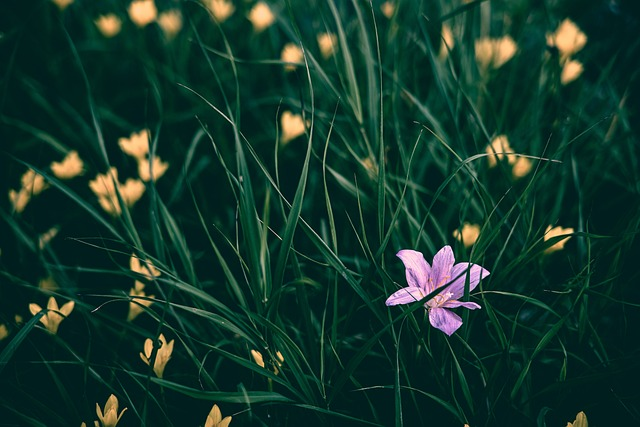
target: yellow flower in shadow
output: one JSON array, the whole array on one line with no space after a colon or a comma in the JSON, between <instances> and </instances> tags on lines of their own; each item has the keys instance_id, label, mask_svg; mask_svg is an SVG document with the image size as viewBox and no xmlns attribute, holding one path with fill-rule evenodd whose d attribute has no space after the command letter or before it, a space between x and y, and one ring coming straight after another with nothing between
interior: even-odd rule
<instances>
[{"instance_id":1,"label":"yellow flower in shadow","mask_svg":"<svg viewBox=\"0 0 640 427\"><path fill-rule=\"evenodd\" d=\"M57 302L53 296L51 296L48 301L46 313L40 318L40 321L51 334L56 334L60 324L73 310L75 303L73 300L66 303L61 307L58 307ZM35 315L43 311L43 310L38 304L32 303L28 305L30 312Z\"/></svg>"},{"instance_id":2,"label":"yellow flower in shadow","mask_svg":"<svg viewBox=\"0 0 640 427\"><path fill-rule=\"evenodd\" d=\"M513 162L512 175L514 179L519 179L524 177L529 174L533 166L533 165L530 159L522 156L517 156L517 159Z\"/></svg>"},{"instance_id":3,"label":"yellow flower in shadow","mask_svg":"<svg viewBox=\"0 0 640 427\"><path fill-rule=\"evenodd\" d=\"M0 324L0 341L1 341L8 337L9 333L8 327L4 324Z\"/></svg>"},{"instance_id":4,"label":"yellow flower in shadow","mask_svg":"<svg viewBox=\"0 0 640 427\"><path fill-rule=\"evenodd\" d=\"M106 14L108 15L103 15L94 20L94 23L102 35L107 38L111 38L118 34L121 30L122 23L120 19L117 15L113 14Z\"/></svg>"},{"instance_id":5,"label":"yellow flower in shadow","mask_svg":"<svg viewBox=\"0 0 640 427\"><path fill-rule=\"evenodd\" d=\"M235 6L228 0L203 0L204 4L218 23L222 23L228 19L235 11Z\"/></svg>"},{"instance_id":6,"label":"yellow flower in shadow","mask_svg":"<svg viewBox=\"0 0 640 427\"><path fill-rule=\"evenodd\" d=\"M228 416L223 419L221 412L217 404L214 404L210 412L207 417L204 427L228 427L233 417Z\"/></svg>"},{"instance_id":7,"label":"yellow flower in shadow","mask_svg":"<svg viewBox=\"0 0 640 427\"><path fill-rule=\"evenodd\" d=\"M301 115L293 113L289 111L284 111L281 116L280 120L281 128L281 134L280 139L283 144L285 144L294 139L304 134L306 129L304 121Z\"/></svg>"},{"instance_id":8,"label":"yellow flower in shadow","mask_svg":"<svg viewBox=\"0 0 640 427\"><path fill-rule=\"evenodd\" d=\"M10 189L8 195L9 195L9 199L13 207L13 210L17 213L23 212L27 205L30 200L30 194L22 189L18 191L14 190L15 189Z\"/></svg>"},{"instance_id":9,"label":"yellow flower in shadow","mask_svg":"<svg viewBox=\"0 0 640 427\"><path fill-rule=\"evenodd\" d=\"M154 277L159 277L161 274L161 272L155 268L151 261L147 260L142 262L135 254L132 254L130 261L130 270L134 272L144 276L148 280L153 280ZM138 280L135 280L135 290L139 292L144 288L145 284Z\"/></svg>"},{"instance_id":10,"label":"yellow flower in shadow","mask_svg":"<svg viewBox=\"0 0 640 427\"><path fill-rule=\"evenodd\" d=\"M35 197L50 186L45 180L43 176L37 173L33 169L29 169L21 176L21 186L20 190L10 189L8 194L11 203L15 212L19 213L23 212L26 206L34 195Z\"/></svg>"},{"instance_id":11,"label":"yellow flower in shadow","mask_svg":"<svg viewBox=\"0 0 640 427\"><path fill-rule=\"evenodd\" d=\"M506 135L498 135L492 139L491 143L487 146L486 151L488 162L489 167L491 168L496 166L498 162L502 160L506 156L508 160L511 164L516 161L516 157L513 153L513 151L510 146L508 138Z\"/></svg>"},{"instance_id":12,"label":"yellow flower in shadow","mask_svg":"<svg viewBox=\"0 0 640 427\"><path fill-rule=\"evenodd\" d=\"M544 240L545 242L553 238L565 235L574 233L574 228L563 228L559 226L553 228L550 224L546 230L544 236ZM543 253L547 254L563 249L566 243L571 236L567 236L566 238L560 240L551 246L545 249Z\"/></svg>"},{"instance_id":13,"label":"yellow flower in shadow","mask_svg":"<svg viewBox=\"0 0 640 427\"><path fill-rule=\"evenodd\" d=\"M275 17L273 13L267 4L262 1L258 1L252 8L249 13L248 18L251 23L256 33L260 33L273 24Z\"/></svg>"},{"instance_id":14,"label":"yellow flower in shadow","mask_svg":"<svg viewBox=\"0 0 640 427\"><path fill-rule=\"evenodd\" d=\"M151 162L146 158L138 160L138 173L142 181L147 182L153 178L154 183L158 179L164 175L169 166L168 162L163 162L158 156L154 156Z\"/></svg>"},{"instance_id":15,"label":"yellow flower in shadow","mask_svg":"<svg viewBox=\"0 0 640 427\"><path fill-rule=\"evenodd\" d=\"M84 173L84 163L80 158L77 151L73 150L66 155L62 161L58 162L52 162L50 166L51 171L57 178L65 180L71 179Z\"/></svg>"},{"instance_id":16,"label":"yellow flower in shadow","mask_svg":"<svg viewBox=\"0 0 640 427\"><path fill-rule=\"evenodd\" d=\"M118 415L118 409L119 403L117 398L115 395L111 394L106 403L104 407L104 412L100 407L98 403L96 403L96 413L100 422L101 427L116 427L122 416L127 409L125 406Z\"/></svg>"},{"instance_id":17,"label":"yellow flower in shadow","mask_svg":"<svg viewBox=\"0 0 640 427\"><path fill-rule=\"evenodd\" d=\"M514 40L508 35L498 38L482 38L475 41L475 52L476 60L481 71L486 70L490 68L495 69L500 68L514 56L517 50L517 46Z\"/></svg>"},{"instance_id":18,"label":"yellow flower in shadow","mask_svg":"<svg viewBox=\"0 0 640 427\"><path fill-rule=\"evenodd\" d=\"M167 40L171 40L179 33L183 26L182 15L180 11L176 9L173 9L162 12L159 16L157 20L158 24L161 28Z\"/></svg>"},{"instance_id":19,"label":"yellow flower in shadow","mask_svg":"<svg viewBox=\"0 0 640 427\"><path fill-rule=\"evenodd\" d=\"M174 339L167 343L166 339L162 333L158 339L160 345L156 350L155 358L153 361L153 369L158 378L163 378L163 374L167 363L170 359L174 348ZM153 340L149 339L146 339L144 345L144 353L140 352L140 357L147 365L151 366L151 359L153 358L154 344Z\"/></svg>"},{"instance_id":20,"label":"yellow flower in shadow","mask_svg":"<svg viewBox=\"0 0 640 427\"><path fill-rule=\"evenodd\" d=\"M302 50L297 44L293 43L287 43L283 48L281 55L281 60L286 63L284 65L284 70L288 72L295 71L299 64L304 62L304 55Z\"/></svg>"},{"instance_id":21,"label":"yellow flower in shadow","mask_svg":"<svg viewBox=\"0 0 640 427\"><path fill-rule=\"evenodd\" d=\"M567 427L588 427L588 421L586 415L583 411L580 411L576 416L576 418L573 423L569 422L567 423Z\"/></svg>"},{"instance_id":22,"label":"yellow flower in shadow","mask_svg":"<svg viewBox=\"0 0 640 427\"><path fill-rule=\"evenodd\" d=\"M157 16L157 9L155 4L153 0L135 0L131 2L128 8L128 13L131 20L135 25L141 28L146 26L155 20Z\"/></svg>"},{"instance_id":23,"label":"yellow flower in shadow","mask_svg":"<svg viewBox=\"0 0 640 427\"><path fill-rule=\"evenodd\" d=\"M567 18L561 22L554 33L548 33L546 36L548 46L557 48L560 54L561 62L572 56L576 53L583 49L587 41L587 37L574 22Z\"/></svg>"},{"instance_id":24,"label":"yellow flower in shadow","mask_svg":"<svg viewBox=\"0 0 640 427\"><path fill-rule=\"evenodd\" d=\"M568 60L564 62L562 70L560 80L562 85L566 85L574 81L581 76L584 70L584 66L580 61L574 60Z\"/></svg>"},{"instance_id":25,"label":"yellow flower in shadow","mask_svg":"<svg viewBox=\"0 0 640 427\"><path fill-rule=\"evenodd\" d=\"M473 246L479 237L481 228L479 224L472 224L465 222L461 230L457 229L453 231L453 237L462 242L465 247L469 247Z\"/></svg>"},{"instance_id":26,"label":"yellow flower in shadow","mask_svg":"<svg viewBox=\"0 0 640 427\"><path fill-rule=\"evenodd\" d=\"M385 2L381 4L380 9L382 13L387 19L391 19L395 12L396 8L396 6L394 2L390 1L385 1Z\"/></svg>"},{"instance_id":27,"label":"yellow flower in shadow","mask_svg":"<svg viewBox=\"0 0 640 427\"><path fill-rule=\"evenodd\" d=\"M123 184L118 183L118 172L115 167L111 167L108 173L102 174L98 174L95 179L90 181L89 185L91 189L98 198L99 203L106 212L114 216L118 216L123 212L116 191L116 185L121 198L127 207L132 207L142 196L145 192L146 188L143 182L137 179L130 178Z\"/></svg>"},{"instance_id":28,"label":"yellow flower in shadow","mask_svg":"<svg viewBox=\"0 0 640 427\"><path fill-rule=\"evenodd\" d=\"M59 287L57 283L51 275L50 275L45 278L41 279L38 284L39 289L49 292L53 292L59 289Z\"/></svg>"},{"instance_id":29,"label":"yellow flower in shadow","mask_svg":"<svg viewBox=\"0 0 640 427\"><path fill-rule=\"evenodd\" d=\"M258 351L254 349L251 350L251 355L253 358L255 362L255 363L264 368L266 366L265 365L262 354Z\"/></svg>"},{"instance_id":30,"label":"yellow flower in shadow","mask_svg":"<svg viewBox=\"0 0 640 427\"><path fill-rule=\"evenodd\" d=\"M149 152L149 147L150 133L148 129L144 129L137 133L132 133L129 138L122 137L118 139L118 144L123 152L137 159L144 159Z\"/></svg>"},{"instance_id":31,"label":"yellow flower in shadow","mask_svg":"<svg viewBox=\"0 0 640 427\"><path fill-rule=\"evenodd\" d=\"M61 11L64 10L75 1L73 0L52 0L52 1Z\"/></svg>"},{"instance_id":32,"label":"yellow flower in shadow","mask_svg":"<svg viewBox=\"0 0 640 427\"><path fill-rule=\"evenodd\" d=\"M320 33L317 37L318 44L322 57L326 60L333 56L335 52L337 45L337 36L332 33Z\"/></svg>"},{"instance_id":33,"label":"yellow flower in shadow","mask_svg":"<svg viewBox=\"0 0 640 427\"><path fill-rule=\"evenodd\" d=\"M40 250L43 250L58 233L60 228L59 226L54 226L44 233L41 234L38 239L38 246Z\"/></svg>"},{"instance_id":34,"label":"yellow flower in shadow","mask_svg":"<svg viewBox=\"0 0 640 427\"><path fill-rule=\"evenodd\" d=\"M447 24L443 24L441 31L441 43L439 51L438 57L441 61L445 60L448 56L451 49L455 46L455 42L451 28Z\"/></svg>"},{"instance_id":35,"label":"yellow flower in shadow","mask_svg":"<svg viewBox=\"0 0 640 427\"><path fill-rule=\"evenodd\" d=\"M138 290L135 287L131 289L129 294L131 298L130 300L128 316L127 321L131 322L136 318L143 312L145 311L145 307L147 308L151 306L154 302L152 299L156 297L153 295L146 295L143 289Z\"/></svg>"}]
</instances>

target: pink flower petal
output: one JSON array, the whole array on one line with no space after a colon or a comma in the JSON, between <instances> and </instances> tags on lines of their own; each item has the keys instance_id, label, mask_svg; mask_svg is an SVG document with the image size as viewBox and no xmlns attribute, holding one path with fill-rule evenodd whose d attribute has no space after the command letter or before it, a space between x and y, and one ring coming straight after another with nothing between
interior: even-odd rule
<instances>
[{"instance_id":1,"label":"pink flower petal","mask_svg":"<svg viewBox=\"0 0 640 427\"><path fill-rule=\"evenodd\" d=\"M432 285L434 288L429 290L429 292L433 291L437 287L439 287L450 281L452 278L450 274L455 261L453 252L450 246L444 246L434 257L431 272Z\"/></svg>"},{"instance_id":2,"label":"pink flower petal","mask_svg":"<svg viewBox=\"0 0 640 427\"><path fill-rule=\"evenodd\" d=\"M401 289L392 294L385 302L387 306L393 306L395 305L412 303L420 300L426 296L420 288L410 286Z\"/></svg>"},{"instance_id":3,"label":"pink flower petal","mask_svg":"<svg viewBox=\"0 0 640 427\"><path fill-rule=\"evenodd\" d=\"M444 308L449 308L464 307L471 310L480 309L481 307L480 305L474 302L464 302L460 301L453 299L455 300L450 300L441 305Z\"/></svg>"},{"instance_id":4,"label":"pink flower petal","mask_svg":"<svg viewBox=\"0 0 640 427\"><path fill-rule=\"evenodd\" d=\"M454 265L451 271L451 277L452 283L448 286L447 291L453 294L452 299L457 299L463 296L466 279L468 274L470 281L470 291L474 289L478 284L481 278L485 278L490 275L489 271L478 265L474 264L469 268L470 263L461 263Z\"/></svg>"},{"instance_id":5,"label":"pink flower petal","mask_svg":"<svg viewBox=\"0 0 640 427\"><path fill-rule=\"evenodd\" d=\"M431 267L425 259L422 253L412 250L401 250L396 255L401 259L405 266L406 270L406 279L409 286L425 289L426 284L431 271Z\"/></svg>"},{"instance_id":6,"label":"pink flower petal","mask_svg":"<svg viewBox=\"0 0 640 427\"><path fill-rule=\"evenodd\" d=\"M442 331L448 335L451 336L463 323L460 317L454 313L444 308L435 307L429 310L429 319L432 326Z\"/></svg>"}]
</instances>

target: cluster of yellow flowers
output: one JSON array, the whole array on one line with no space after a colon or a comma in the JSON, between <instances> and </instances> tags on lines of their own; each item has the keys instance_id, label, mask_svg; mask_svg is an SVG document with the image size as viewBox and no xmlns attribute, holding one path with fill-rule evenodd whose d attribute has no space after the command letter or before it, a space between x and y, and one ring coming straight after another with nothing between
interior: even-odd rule
<instances>
[{"instance_id":1,"label":"cluster of yellow flowers","mask_svg":"<svg viewBox=\"0 0 640 427\"><path fill-rule=\"evenodd\" d=\"M134 0L129 5L127 10L129 18L134 25L142 29L151 23L156 22L163 32L168 41L172 39L181 31L183 25L181 12L177 9L169 9L159 13L154 0ZM122 26L122 20L116 13L109 13L98 17L94 22L96 26L102 35L107 38L111 38L120 33Z\"/></svg>"},{"instance_id":2,"label":"cluster of yellow flowers","mask_svg":"<svg viewBox=\"0 0 640 427\"><path fill-rule=\"evenodd\" d=\"M280 351L276 351L276 359L271 363L273 370L274 374L279 375L279 367L282 367L285 359ZM267 368L266 367L262 353L254 349L252 349L250 353L255 363L263 368Z\"/></svg>"},{"instance_id":3,"label":"cluster of yellow flowers","mask_svg":"<svg viewBox=\"0 0 640 427\"><path fill-rule=\"evenodd\" d=\"M137 133L132 133L129 138L119 138L118 143L123 152L136 159L138 166L138 173L142 181L148 182L151 180L155 181L164 175L168 167L168 163L164 162L157 156L153 156L153 158L149 160L149 143L150 135L148 129L144 129Z\"/></svg>"},{"instance_id":4,"label":"cluster of yellow flowers","mask_svg":"<svg viewBox=\"0 0 640 427\"><path fill-rule=\"evenodd\" d=\"M487 146L486 151L489 167L493 168L506 157L508 162L512 167L512 175L514 179L524 178L532 169L532 161L526 157L518 155L511 149L507 135L498 135L492 139L491 143Z\"/></svg>"},{"instance_id":5,"label":"cluster of yellow flowers","mask_svg":"<svg viewBox=\"0 0 640 427\"><path fill-rule=\"evenodd\" d=\"M125 412L128 408L124 408L118 414L119 404L118 400L115 395L111 394L102 409L98 403L96 403L96 413L98 420L94 421L94 427L116 427ZM221 412L217 404L214 404L207 417L205 422L204 427L228 427L233 417L228 416L223 419ZM80 427L87 427L86 423L82 422Z\"/></svg>"},{"instance_id":6,"label":"cluster of yellow flowers","mask_svg":"<svg viewBox=\"0 0 640 427\"><path fill-rule=\"evenodd\" d=\"M479 67L480 71L484 73L487 69L497 69L501 67L513 57L517 51L517 45L511 36L507 35L499 38L489 38L487 37L481 38L475 41L475 53L476 61Z\"/></svg>"},{"instance_id":7,"label":"cluster of yellow flowers","mask_svg":"<svg viewBox=\"0 0 640 427\"><path fill-rule=\"evenodd\" d=\"M574 22L567 18L560 23L555 32L546 34L547 46L554 47L559 51L559 60L562 67L560 81L563 86L574 81L583 73L584 68L582 63L571 58L586 45L587 37Z\"/></svg>"},{"instance_id":8,"label":"cluster of yellow flowers","mask_svg":"<svg viewBox=\"0 0 640 427\"><path fill-rule=\"evenodd\" d=\"M134 287L131 288L129 293L130 299L128 316L127 320L130 322L134 320L140 314L144 311L145 307L149 307L153 302L154 295L146 295L145 290L145 283L137 279L135 281ZM130 270L135 273L143 276L147 280L152 280L156 277L160 276L160 271L155 268L149 259L142 264L138 256L132 255L130 259Z\"/></svg>"}]
</instances>

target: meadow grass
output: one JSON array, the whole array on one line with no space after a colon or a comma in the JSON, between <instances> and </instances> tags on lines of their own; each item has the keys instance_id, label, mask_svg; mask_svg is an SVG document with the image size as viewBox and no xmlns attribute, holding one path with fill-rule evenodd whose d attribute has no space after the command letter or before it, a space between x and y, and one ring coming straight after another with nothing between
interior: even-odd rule
<instances>
[{"instance_id":1,"label":"meadow grass","mask_svg":"<svg viewBox=\"0 0 640 427\"><path fill-rule=\"evenodd\" d=\"M620 10L595 1L581 9L575 2L411 1L210 1L109 3L42 1L7 12L11 22L0 38L3 64L0 119L3 131L0 216L0 425L200 426L262 426L337 425L418 426L580 425L583 410L592 426L640 423L640 401L634 380L640 371L638 341L632 338L639 316L638 273L633 263L640 223L635 65L639 42L603 36L594 20L618 23L621 32L638 22ZM428 262L446 244L452 247L457 261L479 264L491 272L475 289L467 279L462 300L480 304L481 310L454 309L464 323L451 337L431 325L425 302L438 297L437 289L421 302L387 308L384 300L408 283L403 264L395 255L401 248L421 251Z\"/></svg>"}]
</instances>

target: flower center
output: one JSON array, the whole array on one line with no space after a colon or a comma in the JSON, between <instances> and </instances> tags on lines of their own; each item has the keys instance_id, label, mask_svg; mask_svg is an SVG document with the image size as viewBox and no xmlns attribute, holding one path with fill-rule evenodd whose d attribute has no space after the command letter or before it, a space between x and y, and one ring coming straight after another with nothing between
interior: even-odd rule
<instances>
[{"instance_id":1,"label":"flower center","mask_svg":"<svg viewBox=\"0 0 640 427\"><path fill-rule=\"evenodd\" d=\"M426 305L430 308L440 307L449 300L450 300L453 295L453 293L449 292L446 292L439 294L434 297L427 302Z\"/></svg>"}]
</instances>

